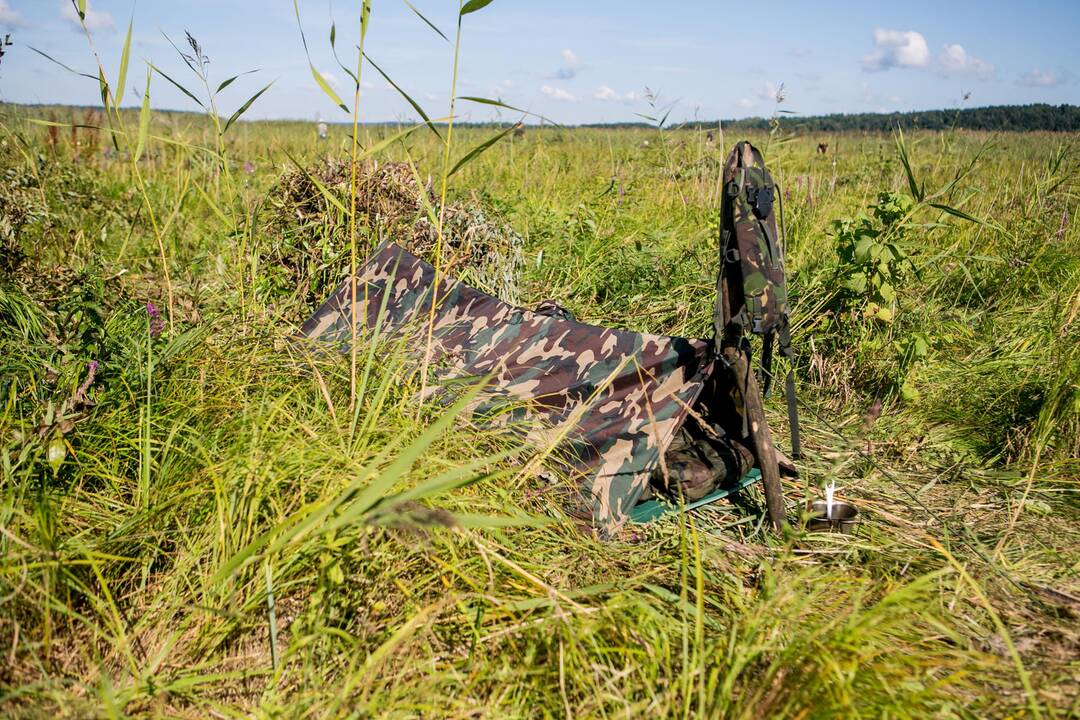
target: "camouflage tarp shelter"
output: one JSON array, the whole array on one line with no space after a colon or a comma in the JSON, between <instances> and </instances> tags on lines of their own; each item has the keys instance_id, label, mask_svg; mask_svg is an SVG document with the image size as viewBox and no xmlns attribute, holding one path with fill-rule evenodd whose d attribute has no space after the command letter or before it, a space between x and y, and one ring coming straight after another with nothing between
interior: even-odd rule
<instances>
[{"instance_id":1,"label":"camouflage tarp shelter","mask_svg":"<svg viewBox=\"0 0 1080 720\"><path fill-rule=\"evenodd\" d=\"M484 403L510 400L517 413L541 428L541 439L558 438L558 455L579 481L581 506L603 532L610 533L622 525L648 485L652 471L701 392L712 366L711 341L643 334L590 325L510 305L445 275L439 281L434 319L432 365L445 377L491 376ZM357 271L356 316L360 328L374 328L382 312L381 334L404 338L424 352L436 270L428 263L388 241ZM350 280L346 280L302 327L303 336L341 344L351 341Z\"/></svg>"}]
</instances>

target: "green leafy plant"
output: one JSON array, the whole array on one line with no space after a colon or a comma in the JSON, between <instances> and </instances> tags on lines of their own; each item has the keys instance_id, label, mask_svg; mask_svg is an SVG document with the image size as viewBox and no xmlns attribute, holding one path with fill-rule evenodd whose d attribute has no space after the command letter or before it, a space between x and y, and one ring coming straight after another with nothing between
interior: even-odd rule
<instances>
[{"instance_id":1,"label":"green leafy plant","mask_svg":"<svg viewBox=\"0 0 1080 720\"><path fill-rule=\"evenodd\" d=\"M914 366L928 357L932 348L932 341L926 332L915 332L903 340L897 340L893 342L894 349L899 355L896 373L895 384L901 397L908 401L915 401L920 397L920 393L909 379L909 375Z\"/></svg>"},{"instance_id":2,"label":"green leafy plant","mask_svg":"<svg viewBox=\"0 0 1080 720\"><path fill-rule=\"evenodd\" d=\"M877 203L870 207L871 215L863 213L854 218L843 218L832 221L831 233L835 238L839 263L836 270L840 285L835 299L839 310L860 312L863 317L890 324L894 319L897 300L897 289L915 268L905 247L907 228L906 222L916 202L906 195L885 191L879 194Z\"/></svg>"}]
</instances>

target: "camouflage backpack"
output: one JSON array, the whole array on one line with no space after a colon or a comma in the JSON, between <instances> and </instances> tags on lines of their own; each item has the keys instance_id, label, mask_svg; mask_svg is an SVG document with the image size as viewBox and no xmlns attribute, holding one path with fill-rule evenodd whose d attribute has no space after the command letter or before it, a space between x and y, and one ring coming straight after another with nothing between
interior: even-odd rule
<instances>
[{"instance_id":1,"label":"camouflage backpack","mask_svg":"<svg viewBox=\"0 0 1080 720\"><path fill-rule=\"evenodd\" d=\"M782 251L774 210L779 202L779 191L759 151L747 141L741 141L730 151L723 169L724 192L721 209L720 256L714 328L718 346L722 343L735 344L748 350L746 332L762 336L762 376L763 394L768 396L771 386L771 364L774 344L778 341L780 354L792 361L785 381L793 456L800 456L798 425L793 373L794 361L790 340L790 318Z\"/></svg>"}]
</instances>

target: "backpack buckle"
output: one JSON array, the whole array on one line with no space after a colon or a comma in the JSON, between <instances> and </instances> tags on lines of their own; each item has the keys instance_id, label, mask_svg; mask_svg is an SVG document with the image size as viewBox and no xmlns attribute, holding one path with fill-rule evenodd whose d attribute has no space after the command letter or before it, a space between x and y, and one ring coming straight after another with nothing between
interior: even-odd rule
<instances>
[{"instance_id":1,"label":"backpack buckle","mask_svg":"<svg viewBox=\"0 0 1080 720\"><path fill-rule=\"evenodd\" d=\"M759 218L763 220L768 217L772 210L772 186L768 185L754 193L754 213Z\"/></svg>"},{"instance_id":2,"label":"backpack buckle","mask_svg":"<svg viewBox=\"0 0 1080 720\"><path fill-rule=\"evenodd\" d=\"M747 187L747 199L752 208L755 215L760 219L766 218L771 212L774 199L774 191L773 186L767 185L761 188L755 187Z\"/></svg>"}]
</instances>

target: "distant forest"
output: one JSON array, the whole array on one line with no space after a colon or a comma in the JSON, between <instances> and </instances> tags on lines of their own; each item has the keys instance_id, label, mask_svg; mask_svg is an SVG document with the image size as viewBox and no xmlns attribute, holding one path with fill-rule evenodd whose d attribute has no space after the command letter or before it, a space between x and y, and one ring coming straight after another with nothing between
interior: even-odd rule
<instances>
[{"instance_id":1,"label":"distant forest","mask_svg":"<svg viewBox=\"0 0 1080 720\"><path fill-rule=\"evenodd\" d=\"M899 125L904 129L945 130L954 128L991 131L1037 131L1080 132L1080 105L1031 104L1027 105L1004 105L944 110L929 110L908 112L837 114L807 116L780 114L782 128L811 132L840 132L844 131L891 132ZM770 119L758 117L742 119L687 121L680 127L705 129L716 127L719 121L725 130L769 130ZM46 111L77 110L81 112L95 107L27 104L15 105L0 103L0 113L15 110L43 116ZM605 128L648 128L656 126L646 122L586 123L578 127ZM507 127L512 121L503 120L491 122L458 122L462 127ZM403 121L362 123L371 126L400 126ZM163 110L170 113L191 114L191 111ZM297 119L270 122L310 122ZM138 112L138 107L131 107L131 112Z\"/></svg>"},{"instance_id":2,"label":"distant forest","mask_svg":"<svg viewBox=\"0 0 1080 720\"><path fill-rule=\"evenodd\" d=\"M992 106L947 110L934 110L907 112L836 114L816 116L780 115L780 122L784 128L811 131L865 131L890 132L899 125L905 129L941 130L955 128L997 131L1067 131L1080 132L1080 105L1063 105L1033 104ZM720 121L725 129L768 130L770 121L766 118L748 118L748 119ZM717 122L687 123L703 127L716 126ZM632 123L638 126L648 126L643 123Z\"/></svg>"}]
</instances>

